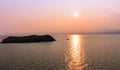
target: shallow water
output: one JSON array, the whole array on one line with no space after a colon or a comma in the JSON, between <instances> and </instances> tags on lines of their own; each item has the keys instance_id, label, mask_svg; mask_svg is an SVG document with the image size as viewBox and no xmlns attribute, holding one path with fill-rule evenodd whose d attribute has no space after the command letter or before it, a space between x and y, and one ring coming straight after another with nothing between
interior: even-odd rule
<instances>
[{"instance_id":1,"label":"shallow water","mask_svg":"<svg viewBox=\"0 0 120 70\"><path fill-rule=\"evenodd\" d=\"M120 70L120 35L67 35L63 34L65 35L51 35L58 41L53 42L37 43L18 44L0 44L0 70Z\"/></svg>"}]
</instances>

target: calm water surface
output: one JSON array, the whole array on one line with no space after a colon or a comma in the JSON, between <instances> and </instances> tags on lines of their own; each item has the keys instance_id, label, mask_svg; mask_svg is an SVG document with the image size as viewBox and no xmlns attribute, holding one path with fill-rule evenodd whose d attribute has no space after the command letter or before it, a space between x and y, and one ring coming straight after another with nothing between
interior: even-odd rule
<instances>
[{"instance_id":1,"label":"calm water surface","mask_svg":"<svg viewBox=\"0 0 120 70\"><path fill-rule=\"evenodd\" d=\"M0 70L120 70L120 35L51 35L58 41L52 42L39 43L15 44L0 44ZM1 37L1 41L3 38L4 37Z\"/></svg>"}]
</instances>

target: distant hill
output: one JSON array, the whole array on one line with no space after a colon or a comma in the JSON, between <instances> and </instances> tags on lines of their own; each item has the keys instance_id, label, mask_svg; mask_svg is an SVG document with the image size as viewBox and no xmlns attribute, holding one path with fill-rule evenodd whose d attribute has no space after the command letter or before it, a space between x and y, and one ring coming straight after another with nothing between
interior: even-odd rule
<instances>
[{"instance_id":1,"label":"distant hill","mask_svg":"<svg viewBox=\"0 0 120 70\"><path fill-rule=\"evenodd\" d=\"M107 32L95 32L92 34L120 34L120 31L107 31L109 32L105 31Z\"/></svg>"},{"instance_id":2,"label":"distant hill","mask_svg":"<svg viewBox=\"0 0 120 70\"><path fill-rule=\"evenodd\" d=\"M104 32L102 33L109 34L120 34L120 31L113 31L109 32Z\"/></svg>"}]
</instances>

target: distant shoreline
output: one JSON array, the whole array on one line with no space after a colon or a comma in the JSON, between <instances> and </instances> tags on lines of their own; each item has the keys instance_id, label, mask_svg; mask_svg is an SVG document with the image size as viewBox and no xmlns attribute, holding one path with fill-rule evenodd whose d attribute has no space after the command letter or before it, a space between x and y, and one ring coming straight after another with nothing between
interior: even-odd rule
<instances>
[{"instance_id":1,"label":"distant shoreline","mask_svg":"<svg viewBox=\"0 0 120 70\"><path fill-rule=\"evenodd\" d=\"M74 34L82 34L86 35L97 34L95 35L99 34L110 35L110 34L113 35L119 35L120 33L47 33L45 34L42 33L38 34L35 35L44 35L48 34L52 35L57 34L71 34L69 35ZM14 35L15 36L27 36L32 34L23 34L25 35L21 34L11 34L13 35L9 34L11 35L1 35L0 36L2 37L6 36L5 37Z\"/></svg>"}]
</instances>

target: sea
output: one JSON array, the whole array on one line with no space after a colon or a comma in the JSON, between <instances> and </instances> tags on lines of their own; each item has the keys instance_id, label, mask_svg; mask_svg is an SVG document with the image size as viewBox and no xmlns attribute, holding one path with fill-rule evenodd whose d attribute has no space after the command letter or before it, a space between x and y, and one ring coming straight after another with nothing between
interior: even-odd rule
<instances>
[{"instance_id":1,"label":"sea","mask_svg":"<svg viewBox=\"0 0 120 70\"><path fill-rule=\"evenodd\" d=\"M18 43L0 44L0 70L120 70L120 35L118 34L51 34L56 40L57 41L49 42L31 43ZM1 41L5 38L7 37L1 35L0 40Z\"/></svg>"}]
</instances>

